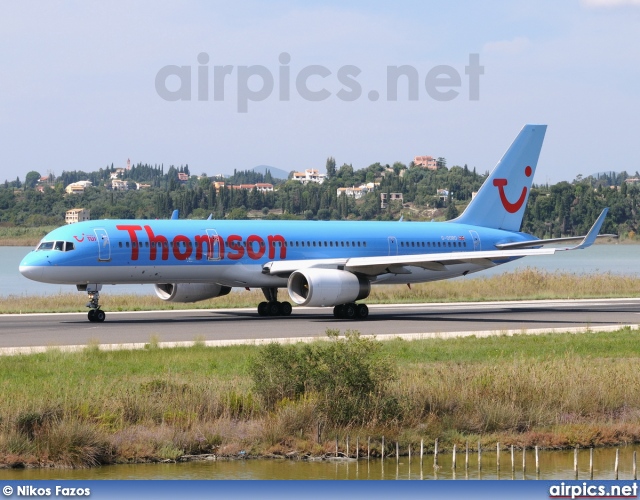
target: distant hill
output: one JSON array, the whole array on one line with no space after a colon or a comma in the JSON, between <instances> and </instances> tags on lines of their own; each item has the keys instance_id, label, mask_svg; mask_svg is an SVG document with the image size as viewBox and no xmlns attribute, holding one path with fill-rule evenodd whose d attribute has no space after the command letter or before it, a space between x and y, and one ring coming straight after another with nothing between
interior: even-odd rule
<instances>
[{"instance_id":1,"label":"distant hill","mask_svg":"<svg viewBox=\"0 0 640 500\"><path fill-rule=\"evenodd\" d=\"M278 168L266 165L259 165L250 170L264 174L266 174L266 171L269 170L273 178L286 180L288 178L289 172L283 170Z\"/></svg>"}]
</instances>

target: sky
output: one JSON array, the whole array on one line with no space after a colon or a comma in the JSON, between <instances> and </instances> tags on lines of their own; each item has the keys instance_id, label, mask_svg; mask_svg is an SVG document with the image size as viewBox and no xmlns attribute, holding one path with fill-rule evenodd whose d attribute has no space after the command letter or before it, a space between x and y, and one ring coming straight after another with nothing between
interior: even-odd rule
<instances>
[{"instance_id":1,"label":"sky","mask_svg":"<svg viewBox=\"0 0 640 500\"><path fill-rule=\"evenodd\" d=\"M267 164L287 171L314 168L323 171L328 156L359 169L374 163L410 162L416 154L446 158L448 166L465 164L482 172L492 169L525 123L547 123L548 127L534 183L553 183L608 170L635 172L640 169L637 141L640 100L640 0L558 0L414 1L148 1L0 1L0 181L24 178L27 172L93 171L108 165L124 168L125 162L188 166L193 174L217 175Z\"/></svg>"}]
</instances>

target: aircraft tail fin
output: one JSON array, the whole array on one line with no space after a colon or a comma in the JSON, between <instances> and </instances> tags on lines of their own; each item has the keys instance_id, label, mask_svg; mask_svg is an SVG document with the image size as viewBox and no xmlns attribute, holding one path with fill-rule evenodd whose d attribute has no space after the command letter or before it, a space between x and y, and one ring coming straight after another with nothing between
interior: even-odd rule
<instances>
[{"instance_id":1,"label":"aircraft tail fin","mask_svg":"<svg viewBox=\"0 0 640 500\"><path fill-rule=\"evenodd\" d=\"M546 130L546 125L538 125L526 124L481 187L477 194L460 217L450 221L459 223L512 231L519 231L521 226L541 148Z\"/></svg>"}]
</instances>

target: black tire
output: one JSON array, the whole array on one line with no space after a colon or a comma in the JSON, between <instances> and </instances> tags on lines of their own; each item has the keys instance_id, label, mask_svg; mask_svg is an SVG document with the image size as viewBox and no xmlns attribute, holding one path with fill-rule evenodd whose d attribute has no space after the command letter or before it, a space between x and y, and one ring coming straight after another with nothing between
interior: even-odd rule
<instances>
[{"instance_id":1,"label":"black tire","mask_svg":"<svg viewBox=\"0 0 640 500\"><path fill-rule=\"evenodd\" d=\"M280 302L275 301L273 302L269 302L267 306L268 315L271 316L279 316L280 312Z\"/></svg>"},{"instance_id":2,"label":"black tire","mask_svg":"<svg viewBox=\"0 0 640 500\"><path fill-rule=\"evenodd\" d=\"M358 319L364 319L368 317L369 312L368 308L366 304L358 304L356 307L356 315Z\"/></svg>"},{"instance_id":3,"label":"black tire","mask_svg":"<svg viewBox=\"0 0 640 500\"><path fill-rule=\"evenodd\" d=\"M344 316L348 319L354 319L356 316L356 304L352 303L350 303L343 306L344 308Z\"/></svg>"},{"instance_id":4,"label":"black tire","mask_svg":"<svg viewBox=\"0 0 640 500\"><path fill-rule=\"evenodd\" d=\"M285 301L280 304L280 314L283 316L290 316L292 311L292 305L287 301Z\"/></svg>"},{"instance_id":5,"label":"black tire","mask_svg":"<svg viewBox=\"0 0 640 500\"><path fill-rule=\"evenodd\" d=\"M344 316L344 306L342 305L336 305L334 308L333 313L335 318L343 318Z\"/></svg>"},{"instance_id":6,"label":"black tire","mask_svg":"<svg viewBox=\"0 0 640 500\"><path fill-rule=\"evenodd\" d=\"M95 311L95 321L100 322L104 322L106 318L106 313L100 309Z\"/></svg>"},{"instance_id":7,"label":"black tire","mask_svg":"<svg viewBox=\"0 0 640 500\"><path fill-rule=\"evenodd\" d=\"M88 312L88 320L91 322L95 322L96 320L96 310L94 309L90 309Z\"/></svg>"},{"instance_id":8,"label":"black tire","mask_svg":"<svg viewBox=\"0 0 640 500\"><path fill-rule=\"evenodd\" d=\"M260 302L257 309L259 315L262 316L266 316L267 314L267 309L268 303L263 301L264 302Z\"/></svg>"}]
</instances>

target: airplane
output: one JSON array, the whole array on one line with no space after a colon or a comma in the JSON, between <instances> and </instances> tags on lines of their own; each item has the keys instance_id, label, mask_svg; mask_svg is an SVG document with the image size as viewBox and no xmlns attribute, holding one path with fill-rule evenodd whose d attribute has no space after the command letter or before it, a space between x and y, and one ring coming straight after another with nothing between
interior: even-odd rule
<instances>
[{"instance_id":1,"label":"airplane","mask_svg":"<svg viewBox=\"0 0 640 500\"><path fill-rule=\"evenodd\" d=\"M290 316L292 303L278 300L278 289L286 288L291 301L301 306L332 307L336 318L363 319L369 315L368 306L360 301L369 295L372 285L428 282L464 276L530 255L550 255L558 251L583 249L592 245L597 238L608 209L604 209L586 236L542 240L520 231L522 221L547 125L529 125L524 126L463 213L455 219L446 222L300 221L177 220L177 212L168 220L96 220L67 225L53 230L21 262L19 270L25 277L42 283L69 284L88 294L88 320L101 323L107 317L98 300L104 284L153 284L159 299L172 302L195 302L228 294L233 287L261 288L266 299L257 306L259 316ZM578 241L574 246L544 248L548 244L564 244Z\"/></svg>"}]
</instances>

